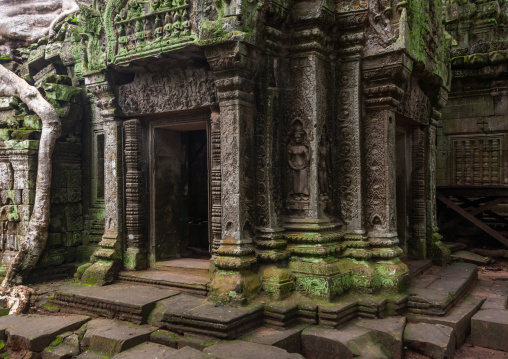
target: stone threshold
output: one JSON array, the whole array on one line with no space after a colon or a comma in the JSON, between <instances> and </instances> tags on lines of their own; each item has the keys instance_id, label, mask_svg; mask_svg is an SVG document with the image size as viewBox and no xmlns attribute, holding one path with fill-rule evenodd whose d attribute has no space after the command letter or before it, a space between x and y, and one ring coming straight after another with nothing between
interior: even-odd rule
<instances>
[{"instance_id":1,"label":"stone threshold","mask_svg":"<svg viewBox=\"0 0 508 359\"><path fill-rule=\"evenodd\" d=\"M120 283L133 283L145 285L156 286L202 296L207 296L209 288L209 277L207 276L177 272L171 272L167 270L149 269L151 270L135 271L121 271L118 278Z\"/></svg>"}]
</instances>

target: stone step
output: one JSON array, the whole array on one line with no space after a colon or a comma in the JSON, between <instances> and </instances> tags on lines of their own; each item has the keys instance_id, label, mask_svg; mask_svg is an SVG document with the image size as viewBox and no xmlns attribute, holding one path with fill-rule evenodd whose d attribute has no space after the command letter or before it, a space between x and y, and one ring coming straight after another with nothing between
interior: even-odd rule
<instances>
[{"instance_id":1,"label":"stone step","mask_svg":"<svg viewBox=\"0 0 508 359\"><path fill-rule=\"evenodd\" d=\"M446 267L433 267L426 275L415 278L409 291L408 306L408 311L416 314L435 315L445 315L467 292L476 282L478 278L478 270L476 265L467 263L460 263L456 262Z\"/></svg>"},{"instance_id":2,"label":"stone step","mask_svg":"<svg viewBox=\"0 0 508 359\"><path fill-rule=\"evenodd\" d=\"M172 290L134 284L120 283L110 285L98 287L75 284L71 284L60 287L55 294L52 304L54 306L60 307L62 312L79 313L87 313L109 318L113 318L127 321L137 324L145 324L149 314L155 306L156 302L172 296L178 295L180 292Z\"/></svg>"},{"instance_id":3,"label":"stone step","mask_svg":"<svg viewBox=\"0 0 508 359\"><path fill-rule=\"evenodd\" d=\"M408 323L404 331L404 345L416 351L433 359L446 359L453 358L455 350L455 335L452 327L439 324L417 323Z\"/></svg>"},{"instance_id":4,"label":"stone step","mask_svg":"<svg viewBox=\"0 0 508 359\"><path fill-rule=\"evenodd\" d=\"M320 327L315 326L309 327L302 332L302 353L306 359L350 358L377 359L385 359L390 358L387 349L382 347L376 337L376 333L368 329L354 325L349 325L339 330Z\"/></svg>"},{"instance_id":5,"label":"stone step","mask_svg":"<svg viewBox=\"0 0 508 359\"><path fill-rule=\"evenodd\" d=\"M471 318L471 339L473 345L486 348L508 352L508 310L504 309L492 309L482 309Z\"/></svg>"},{"instance_id":6,"label":"stone step","mask_svg":"<svg viewBox=\"0 0 508 359\"><path fill-rule=\"evenodd\" d=\"M168 272L174 273L187 274L204 277L209 277L210 260L187 258L179 258L166 261L161 261L156 263L155 268L159 270L170 271Z\"/></svg>"},{"instance_id":7,"label":"stone step","mask_svg":"<svg viewBox=\"0 0 508 359\"><path fill-rule=\"evenodd\" d=\"M28 315L11 315L0 317L0 340L6 340L9 348L15 351L22 351L41 352L59 335L69 331L77 330L85 323L91 319L89 316L78 315L58 316L46 316L34 314Z\"/></svg>"},{"instance_id":8,"label":"stone step","mask_svg":"<svg viewBox=\"0 0 508 359\"><path fill-rule=\"evenodd\" d=\"M485 299L468 295L457 305L453 308L444 316L432 316L413 314L408 314L407 317L409 322L414 323L418 323L439 324L448 326L454 329L456 345L457 348L464 344L468 335L471 333L471 319L480 309L485 300Z\"/></svg>"},{"instance_id":9,"label":"stone step","mask_svg":"<svg viewBox=\"0 0 508 359\"><path fill-rule=\"evenodd\" d=\"M205 349L204 349L203 353L208 354L217 359L257 359L261 358L280 359L305 359L302 355L294 353L288 353L286 350L271 346L248 342L240 340L237 340L233 342L221 342Z\"/></svg>"},{"instance_id":10,"label":"stone step","mask_svg":"<svg viewBox=\"0 0 508 359\"><path fill-rule=\"evenodd\" d=\"M82 342L83 349L94 353L98 353L107 356L112 356L127 350L150 340L150 334L157 329L150 326L139 326L115 320L105 319L94 319L87 323L87 327Z\"/></svg>"},{"instance_id":11,"label":"stone step","mask_svg":"<svg viewBox=\"0 0 508 359\"><path fill-rule=\"evenodd\" d=\"M206 296L208 292L208 288L210 280L208 273L205 275L198 275L187 273L174 272L163 270L154 270L134 271L121 271L119 275L119 281L125 283L135 283L149 285L154 285L170 289L198 295Z\"/></svg>"},{"instance_id":12,"label":"stone step","mask_svg":"<svg viewBox=\"0 0 508 359\"><path fill-rule=\"evenodd\" d=\"M253 304L246 306L236 308L216 305L205 298L188 294L182 294L178 296L159 301L156 308L151 314L149 319L149 323L174 332L183 333L191 333L200 334L221 339L234 339L246 332L252 329L259 327L263 322L263 306L260 304Z\"/></svg>"},{"instance_id":13,"label":"stone step","mask_svg":"<svg viewBox=\"0 0 508 359\"><path fill-rule=\"evenodd\" d=\"M147 342L145 342L112 357L118 359L160 359L167 358L171 354L178 351L176 349L168 347L163 345Z\"/></svg>"}]
</instances>

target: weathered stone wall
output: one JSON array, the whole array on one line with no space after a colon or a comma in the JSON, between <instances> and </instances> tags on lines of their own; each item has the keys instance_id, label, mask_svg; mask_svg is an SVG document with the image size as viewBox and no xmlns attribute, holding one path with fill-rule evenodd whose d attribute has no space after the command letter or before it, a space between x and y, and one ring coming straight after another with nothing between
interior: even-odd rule
<instances>
[{"instance_id":1,"label":"weathered stone wall","mask_svg":"<svg viewBox=\"0 0 508 359\"><path fill-rule=\"evenodd\" d=\"M441 1L408 1L302 2L273 0L258 4L240 0L227 2L175 1L157 0L146 3L133 0L100 2L82 8L78 17L66 19L54 38L31 46L21 73L39 83L50 73L69 75L74 86L82 85L87 96L80 114L72 112L76 104L69 105L65 114L69 120L56 157L51 242L47 258L85 259L88 248L96 248L89 264L82 268L84 282L102 285L113 281L120 268L141 269L148 267L150 254L149 208L143 198L153 196L147 183L151 169L149 142L150 120L208 111L210 115L211 217L213 276L210 293L215 300L242 303L250 301L261 289L280 299L295 291L330 300L350 290L372 291L399 290L408 284L408 268L399 260L403 252L397 231L396 133L402 127L408 134L408 153L402 156L409 164L408 200L402 203L409 215L405 249L418 258L443 257L438 237L434 236L435 224L434 187L435 121L446 97L448 74L443 58L448 44L440 25ZM81 170L83 183L74 178Z\"/></svg>"}]
</instances>

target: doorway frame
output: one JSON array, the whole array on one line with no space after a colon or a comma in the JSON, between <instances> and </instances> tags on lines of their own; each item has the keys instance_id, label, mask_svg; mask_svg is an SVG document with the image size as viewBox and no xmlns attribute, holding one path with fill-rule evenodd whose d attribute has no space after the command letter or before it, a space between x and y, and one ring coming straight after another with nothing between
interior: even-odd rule
<instances>
[{"instance_id":1,"label":"doorway frame","mask_svg":"<svg viewBox=\"0 0 508 359\"><path fill-rule=\"evenodd\" d=\"M178 131L177 127L181 128L194 125L205 124L207 143L207 183L208 187L207 191L208 209L208 246L210 253L212 249L211 212L212 209L211 190L211 123L210 119L211 113L211 109L203 109L195 111L187 111L184 113L172 113L164 115L160 115L155 118L148 119L148 180L149 184L148 188L149 192L149 248L148 254L149 258L149 264L151 268L156 267L155 238L154 239L155 217L153 211L155 199L155 181L153 176L155 163L155 144L154 140L155 136L155 130L162 128L169 130ZM204 128L196 128L196 130L201 130Z\"/></svg>"}]
</instances>

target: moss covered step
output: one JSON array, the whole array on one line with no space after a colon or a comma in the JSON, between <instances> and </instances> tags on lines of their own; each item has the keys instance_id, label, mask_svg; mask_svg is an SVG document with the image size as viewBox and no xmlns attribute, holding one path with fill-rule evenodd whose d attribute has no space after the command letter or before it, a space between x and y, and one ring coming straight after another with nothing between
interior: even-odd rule
<instances>
[{"instance_id":1,"label":"moss covered step","mask_svg":"<svg viewBox=\"0 0 508 359\"><path fill-rule=\"evenodd\" d=\"M172 290L134 284L119 283L100 287L75 284L66 285L59 288L54 297L52 306L53 305L61 308L62 312L81 313L88 313L109 318L114 318L129 321L136 324L142 324L146 322L149 314L155 306L156 302L166 298L178 295L180 292Z\"/></svg>"},{"instance_id":2,"label":"moss covered step","mask_svg":"<svg viewBox=\"0 0 508 359\"><path fill-rule=\"evenodd\" d=\"M210 280L208 274L205 276L182 272L173 272L165 270L145 270L143 271L121 271L119 275L119 280L124 283L134 283L154 285L198 295L206 296L208 292L208 288Z\"/></svg>"}]
</instances>

